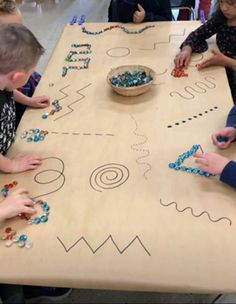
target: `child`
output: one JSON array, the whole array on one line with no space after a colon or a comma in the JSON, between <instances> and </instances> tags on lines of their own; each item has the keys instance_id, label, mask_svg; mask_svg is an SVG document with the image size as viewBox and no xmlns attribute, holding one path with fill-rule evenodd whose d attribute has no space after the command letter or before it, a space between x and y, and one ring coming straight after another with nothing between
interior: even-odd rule
<instances>
[{"instance_id":1,"label":"child","mask_svg":"<svg viewBox=\"0 0 236 304\"><path fill-rule=\"evenodd\" d=\"M199 169L204 170L210 173L220 176L220 180L225 183L235 188L236 188L236 162L228 159L222 156L215 153L196 153L195 158L196 156L196 162L200 164ZM222 149L228 148L233 141L235 140L236 136L236 105L234 105L229 114L226 123L226 127L219 130L219 131L212 135L212 139L214 144L218 147ZM225 138L225 141L219 141L219 137Z\"/></svg>"},{"instance_id":2,"label":"child","mask_svg":"<svg viewBox=\"0 0 236 304\"><path fill-rule=\"evenodd\" d=\"M11 173L22 172L27 170L36 169L41 164L41 160L38 156L32 155L18 155L11 159L4 156L11 144L15 136L15 106L13 98L13 90L23 85L28 79L44 50L32 33L25 27L21 25L13 24L10 25L0 24L0 35L1 39L0 48L0 154L0 169L2 172ZM22 94L18 96L18 101L31 106L37 107L41 105L38 100L34 100L30 103L25 95ZM43 104L43 106L47 106L49 104Z\"/></svg>"},{"instance_id":3,"label":"child","mask_svg":"<svg viewBox=\"0 0 236 304\"><path fill-rule=\"evenodd\" d=\"M175 57L174 61L177 68L182 67L187 68L188 64L189 64L192 52L200 53L206 51L208 47L206 40L215 34L216 34L216 42L219 50L214 49L211 51L212 55L208 58L202 61L198 66L199 70L209 66L216 65L225 66L229 84L234 103L236 103L236 77L235 73L236 63L236 17L236 0L219 0L218 8L214 15L207 22L191 33L181 45L181 50Z\"/></svg>"},{"instance_id":4,"label":"child","mask_svg":"<svg viewBox=\"0 0 236 304\"><path fill-rule=\"evenodd\" d=\"M131 22L138 23L156 21L172 21L172 16L170 2L169 0L112 0L109 7L109 11L108 18L109 22ZM116 15L116 18L113 16ZM113 11L116 10L116 12Z\"/></svg>"},{"instance_id":5,"label":"child","mask_svg":"<svg viewBox=\"0 0 236 304\"><path fill-rule=\"evenodd\" d=\"M14 90L14 98L16 102L16 129L18 125L22 116L23 115L27 105L34 107L43 107L49 105L49 98L45 96L32 97L34 93L35 89L39 82L41 78L40 74L34 71L30 76L26 84L20 88L17 88L17 90ZM12 23L17 23L22 24L22 17L19 9L18 9L14 0L0 0L0 24L5 23L5 24ZM22 98L22 94L28 96L28 98L24 98L26 102L24 105L22 103L18 103L18 98L21 102Z\"/></svg>"}]
</instances>

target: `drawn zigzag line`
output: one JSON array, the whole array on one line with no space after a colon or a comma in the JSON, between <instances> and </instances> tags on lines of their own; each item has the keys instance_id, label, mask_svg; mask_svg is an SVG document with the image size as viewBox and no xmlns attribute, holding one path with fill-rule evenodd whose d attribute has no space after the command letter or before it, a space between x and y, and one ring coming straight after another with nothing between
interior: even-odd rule
<instances>
[{"instance_id":1,"label":"drawn zigzag line","mask_svg":"<svg viewBox=\"0 0 236 304\"><path fill-rule=\"evenodd\" d=\"M96 254L104 245L110 241L110 243L112 243L120 254L123 254L134 242L138 242L147 254L147 255L151 256L150 252L149 252L140 239L139 236L134 236L136 237L132 239L130 243L129 243L122 249L120 249L116 242L114 240L111 234L96 248L94 250L87 240L83 237L79 238L76 242L69 247L67 248L59 237L57 237L58 240L63 247L67 253L73 248L81 242L85 243L89 249L93 254Z\"/></svg>"},{"instance_id":2,"label":"drawn zigzag line","mask_svg":"<svg viewBox=\"0 0 236 304\"><path fill-rule=\"evenodd\" d=\"M179 34L171 34L168 36L168 40L166 41L155 42L153 48L149 49L139 49L142 50L156 50L157 45L160 44L166 44L171 43L173 37L185 36L186 30L185 28L183 31L183 33Z\"/></svg>"},{"instance_id":3,"label":"drawn zigzag line","mask_svg":"<svg viewBox=\"0 0 236 304\"><path fill-rule=\"evenodd\" d=\"M172 206L170 205L175 205L176 210L181 213L187 211L185 210L190 210L190 211L193 216L197 218L202 216L202 215L206 214L209 220L214 223L218 222L222 220L224 220L228 221L230 226L232 225L232 220L227 217L223 217L216 219L212 219L210 215L207 211L204 211L199 214L195 214L192 208L190 207L186 207L183 209L178 209L178 206L176 202L172 202L168 204L164 204L160 198L160 204L165 207Z\"/></svg>"},{"instance_id":4,"label":"drawn zigzag line","mask_svg":"<svg viewBox=\"0 0 236 304\"><path fill-rule=\"evenodd\" d=\"M68 85L59 90L59 92L61 92L64 96L62 98L58 99L60 101L68 97L69 96L65 91L64 93L64 89L65 89L71 85Z\"/></svg>"},{"instance_id":5,"label":"drawn zigzag line","mask_svg":"<svg viewBox=\"0 0 236 304\"><path fill-rule=\"evenodd\" d=\"M145 179L147 179L146 174L152 169L151 165L147 162L140 161L145 158L146 158L150 155L150 151L147 149L136 148L138 147L145 144L147 142L148 138L144 135L137 133L138 126L136 121L134 117L131 115L130 115L134 122L136 127L133 133L138 137L144 138L144 140L136 144L132 144L131 147L132 150L137 151L145 154L141 156L136 159L136 162L140 165L145 165L147 168L143 175L144 175Z\"/></svg>"},{"instance_id":6,"label":"drawn zigzag line","mask_svg":"<svg viewBox=\"0 0 236 304\"><path fill-rule=\"evenodd\" d=\"M86 96L81 93L80 92L85 89L91 85L91 83L89 83L89 84L78 90L75 92L81 97L79 98L71 103L72 104L70 104L66 107L70 110L64 114L60 116L59 116L55 119L53 120L55 121L62 118L63 117L67 115L68 115L74 111L74 110L71 106L76 103L80 101L85 98L85 97ZM67 96L69 96L68 94Z\"/></svg>"}]
</instances>

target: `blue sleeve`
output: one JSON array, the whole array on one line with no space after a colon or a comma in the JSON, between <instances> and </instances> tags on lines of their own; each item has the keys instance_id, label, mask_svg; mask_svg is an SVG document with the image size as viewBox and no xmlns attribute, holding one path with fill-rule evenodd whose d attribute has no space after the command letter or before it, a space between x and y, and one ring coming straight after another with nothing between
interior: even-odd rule
<instances>
[{"instance_id":1,"label":"blue sleeve","mask_svg":"<svg viewBox=\"0 0 236 304\"><path fill-rule=\"evenodd\" d=\"M205 51L208 49L208 45L206 40L218 32L219 26L220 25L216 23L214 19L210 19L210 20L198 28L194 31L190 33L186 39L182 44L180 48L181 48L186 45L190 45L193 51L193 52L200 53Z\"/></svg>"},{"instance_id":2,"label":"blue sleeve","mask_svg":"<svg viewBox=\"0 0 236 304\"><path fill-rule=\"evenodd\" d=\"M156 21L171 21L172 19L172 14L171 10L170 1L164 0L160 1L159 0L160 10L161 11L155 12L150 12L146 11L144 22L146 22L151 21L149 22Z\"/></svg>"},{"instance_id":3,"label":"blue sleeve","mask_svg":"<svg viewBox=\"0 0 236 304\"><path fill-rule=\"evenodd\" d=\"M222 172L220 177L220 181L221 181L231 186L232 187L236 188L236 162L232 161L230 161L224 168Z\"/></svg>"},{"instance_id":4,"label":"blue sleeve","mask_svg":"<svg viewBox=\"0 0 236 304\"><path fill-rule=\"evenodd\" d=\"M230 111L228 115L226 123L226 127L236 127L236 105L234 105Z\"/></svg>"}]
</instances>

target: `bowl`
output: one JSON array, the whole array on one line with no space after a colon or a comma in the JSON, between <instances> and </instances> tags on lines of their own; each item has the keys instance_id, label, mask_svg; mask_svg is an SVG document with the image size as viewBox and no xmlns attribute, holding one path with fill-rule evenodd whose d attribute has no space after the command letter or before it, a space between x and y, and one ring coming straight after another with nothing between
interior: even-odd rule
<instances>
[{"instance_id":1,"label":"bowl","mask_svg":"<svg viewBox=\"0 0 236 304\"><path fill-rule=\"evenodd\" d=\"M125 96L136 96L140 95L144 93L150 89L155 78L155 72L150 68L146 66L138 65L123 65L125 66L120 66L111 70L108 74L107 77L107 81L108 83L114 91L120 95ZM112 84L111 80L113 76L117 76L127 71L131 71L130 72L134 71L138 71L145 72L147 76L151 76L152 80L145 84L129 87L115 86L117 85Z\"/></svg>"}]
</instances>

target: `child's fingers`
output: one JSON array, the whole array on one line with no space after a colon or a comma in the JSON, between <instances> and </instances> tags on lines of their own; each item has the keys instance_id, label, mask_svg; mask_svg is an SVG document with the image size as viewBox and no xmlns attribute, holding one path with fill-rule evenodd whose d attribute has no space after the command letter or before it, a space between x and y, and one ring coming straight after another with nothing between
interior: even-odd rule
<instances>
[{"instance_id":1,"label":"child's fingers","mask_svg":"<svg viewBox=\"0 0 236 304\"><path fill-rule=\"evenodd\" d=\"M23 209L22 213L31 214L29 215L34 214L38 211L34 208L32 207L28 207L26 205Z\"/></svg>"}]
</instances>

